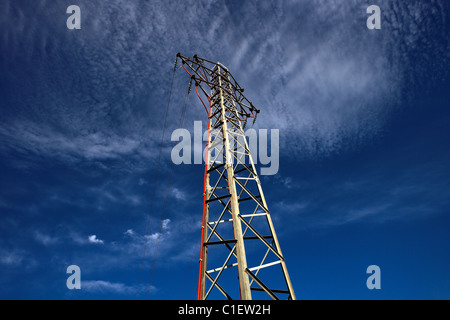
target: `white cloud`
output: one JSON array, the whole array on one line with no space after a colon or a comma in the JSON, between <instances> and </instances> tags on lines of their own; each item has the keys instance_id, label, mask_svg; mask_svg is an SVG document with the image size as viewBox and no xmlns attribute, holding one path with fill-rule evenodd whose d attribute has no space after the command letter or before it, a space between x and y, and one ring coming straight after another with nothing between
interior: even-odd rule
<instances>
[{"instance_id":1,"label":"white cloud","mask_svg":"<svg viewBox=\"0 0 450 320\"><path fill-rule=\"evenodd\" d=\"M82 279L81 285L81 289L91 293L108 293L129 294L133 294L138 292L137 287L127 285L123 283L118 282L114 282L99 280L89 280L83 281ZM156 290L153 286L151 290Z\"/></svg>"},{"instance_id":2,"label":"white cloud","mask_svg":"<svg viewBox=\"0 0 450 320\"><path fill-rule=\"evenodd\" d=\"M171 241L167 241L171 232L169 225L171 219L166 219L161 222L160 229L161 227L161 233L160 231L145 235L138 234L132 230L127 230L126 234L134 239L132 245L133 247L142 249L145 247L149 247L153 249L157 246L162 245L160 244L167 245L172 245Z\"/></svg>"},{"instance_id":3,"label":"white cloud","mask_svg":"<svg viewBox=\"0 0 450 320\"><path fill-rule=\"evenodd\" d=\"M98 239L96 235L91 235L88 237L89 243L98 244L104 244L104 241L99 239Z\"/></svg>"},{"instance_id":4,"label":"white cloud","mask_svg":"<svg viewBox=\"0 0 450 320\"><path fill-rule=\"evenodd\" d=\"M24 255L16 251L12 251L2 250L0 252L0 263L7 266L17 266L21 264L24 259Z\"/></svg>"},{"instance_id":5,"label":"white cloud","mask_svg":"<svg viewBox=\"0 0 450 320\"><path fill-rule=\"evenodd\" d=\"M132 229L128 229L123 233L124 237L123 241L119 241L113 242L112 249L118 252L126 254L128 258L133 257L142 259L144 254L146 259L153 259L156 247L158 246L157 257L165 257L164 261L192 261L193 255L197 255L198 239L192 236L192 232L196 234L200 227L200 222L191 216L186 215L173 221L170 219L163 219L160 224L155 224L161 229L155 232L144 235L139 233Z\"/></svg>"},{"instance_id":6,"label":"white cloud","mask_svg":"<svg viewBox=\"0 0 450 320\"><path fill-rule=\"evenodd\" d=\"M277 203L276 203L274 207L277 212L280 216L284 213L290 213L301 214L304 209L308 207L309 203L305 201L303 202L285 201L281 201Z\"/></svg>"},{"instance_id":7,"label":"white cloud","mask_svg":"<svg viewBox=\"0 0 450 320\"><path fill-rule=\"evenodd\" d=\"M349 211L343 214L337 215L329 219L325 224L334 225L341 225L358 221L369 218L370 217L377 216L379 222L384 221L389 215L387 213L392 206L389 202L388 204L380 204L372 206L368 206L360 209L349 210Z\"/></svg>"},{"instance_id":8,"label":"white cloud","mask_svg":"<svg viewBox=\"0 0 450 320\"><path fill-rule=\"evenodd\" d=\"M172 196L176 199L182 201L186 200L187 196L186 193L179 189L175 187L173 187L171 191Z\"/></svg>"},{"instance_id":9,"label":"white cloud","mask_svg":"<svg viewBox=\"0 0 450 320\"><path fill-rule=\"evenodd\" d=\"M119 242L115 242L112 248L118 251L137 256L140 256L145 253L151 252L155 249L156 245L166 245L169 243L166 240L169 232L168 223L167 224L163 222L162 225L162 232L156 232L149 234L143 235L131 229L129 229L123 233L125 236L125 241Z\"/></svg>"},{"instance_id":10,"label":"white cloud","mask_svg":"<svg viewBox=\"0 0 450 320\"><path fill-rule=\"evenodd\" d=\"M168 231L169 227L169 223L172 221L169 219L164 219L162 222L162 230L164 231Z\"/></svg>"},{"instance_id":11,"label":"white cloud","mask_svg":"<svg viewBox=\"0 0 450 320\"><path fill-rule=\"evenodd\" d=\"M51 245L55 244L59 242L59 240L57 237L53 237L47 234L37 231L35 231L34 236L35 240L39 242L44 245Z\"/></svg>"},{"instance_id":12,"label":"white cloud","mask_svg":"<svg viewBox=\"0 0 450 320\"><path fill-rule=\"evenodd\" d=\"M128 137L122 137L112 133L107 134L101 133L81 134L74 136L70 134L65 134L48 126L27 121L20 121L9 124L7 127L0 127L0 141L6 142L2 147L8 146L18 152L23 153L31 152L35 154L51 157L54 157L67 162L71 162L83 160L104 160L117 159L124 156L132 156L139 152L141 145L138 140Z\"/></svg>"},{"instance_id":13,"label":"white cloud","mask_svg":"<svg viewBox=\"0 0 450 320\"><path fill-rule=\"evenodd\" d=\"M96 244L104 244L104 241L100 239L97 238L97 235L90 235L86 237L85 235L80 235L79 233L71 231L69 235L70 239L71 239L76 243L81 244L79 245Z\"/></svg>"},{"instance_id":14,"label":"white cloud","mask_svg":"<svg viewBox=\"0 0 450 320\"><path fill-rule=\"evenodd\" d=\"M33 253L19 247L15 248L3 249L0 248L0 265L7 267L21 267L21 269L30 270L35 268L40 265L40 261L36 260L36 256Z\"/></svg>"}]
</instances>

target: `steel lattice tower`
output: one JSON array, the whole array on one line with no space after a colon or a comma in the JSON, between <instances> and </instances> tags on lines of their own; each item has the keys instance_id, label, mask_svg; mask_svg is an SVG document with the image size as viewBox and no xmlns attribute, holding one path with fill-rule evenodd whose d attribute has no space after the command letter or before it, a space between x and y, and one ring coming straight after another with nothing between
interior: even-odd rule
<instances>
[{"instance_id":1,"label":"steel lattice tower","mask_svg":"<svg viewBox=\"0 0 450 320\"><path fill-rule=\"evenodd\" d=\"M198 292L198 300L221 297L220 292L228 299L236 299L249 300L253 298L296 299L271 217L244 131L248 118L255 119L259 111L243 94L243 90L225 66L196 56L189 58L177 53L177 59L181 60L183 67L195 84L195 89L208 114L208 125L205 162L202 230ZM203 103L198 88L205 95L209 105Z\"/></svg>"}]
</instances>

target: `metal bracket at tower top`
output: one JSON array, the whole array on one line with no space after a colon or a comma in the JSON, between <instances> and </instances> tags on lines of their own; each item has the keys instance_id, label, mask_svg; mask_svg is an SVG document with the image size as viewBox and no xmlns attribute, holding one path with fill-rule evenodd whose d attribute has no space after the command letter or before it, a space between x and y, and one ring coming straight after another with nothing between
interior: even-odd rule
<instances>
[{"instance_id":1,"label":"metal bracket at tower top","mask_svg":"<svg viewBox=\"0 0 450 320\"><path fill-rule=\"evenodd\" d=\"M224 90L231 96L235 98L237 104L238 114L243 117L253 117L261 111L254 107L252 103L243 94L244 90L229 72L228 69L219 62L215 63L209 60L194 55L193 58L185 57L178 53L177 58L181 59L182 66L189 74L194 81L196 86L200 86L203 93L207 96L209 95L202 85L203 84L207 85L211 91L217 84L210 81L207 76L211 76L215 71L214 69L220 66L225 73L229 75L230 78L225 78L224 80L229 88L221 88ZM187 65L188 69L185 69Z\"/></svg>"},{"instance_id":2,"label":"metal bracket at tower top","mask_svg":"<svg viewBox=\"0 0 450 320\"><path fill-rule=\"evenodd\" d=\"M223 296L228 299L263 299L263 297L274 299L296 299L272 220L242 125L249 118L255 118L259 111L243 94L244 90L237 82L225 66L196 56L190 59L177 53L177 59L181 59L182 66L194 81L198 97L202 102L208 115L208 123L204 180L203 210L199 272L198 299L217 298ZM199 93L198 87L208 101L208 106L204 103Z\"/></svg>"}]
</instances>

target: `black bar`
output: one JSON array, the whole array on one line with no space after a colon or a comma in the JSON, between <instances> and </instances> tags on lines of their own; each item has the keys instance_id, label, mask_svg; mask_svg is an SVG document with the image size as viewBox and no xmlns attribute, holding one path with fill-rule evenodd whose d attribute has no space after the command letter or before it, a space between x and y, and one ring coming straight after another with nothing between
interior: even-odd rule
<instances>
[{"instance_id":1,"label":"black bar","mask_svg":"<svg viewBox=\"0 0 450 320\"><path fill-rule=\"evenodd\" d=\"M215 199L209 199L204 202L207 203L214 201L220 200L224 198L228 198L231 197L231 194L227 194L227 195L222 196L214 198Z\"/></svg>"},{"instance_id":2,"label":"black bar","mask_svg":"<svg viewBox=\"0 0 450 320\"><path fill-rule=\"evenodd\" d=\"M260 239L256 236L247 236L249 237L245 237L242 239L247 240L253 240ZM262 238L267 239L271 239L274 237L272 236L261 236Z\"/></svg>"},{"instance_id":3,"label":"black bar","mask_svg":"<svg viewBox=\"0 0 450 320\"><path fill-rule=\"evenodd\" d=\"M209 173L220 168L226 164L224 163L220 164L221 165L211 167L208 171L207 169L207 173Z\"/></svg>"},{"instance_id":4,"label":"black bar","mask_svg":"<svg viewBox=\"0 0 450 320\"><path fill-rule=\"evenodd\" d=\"M246 198L241 198L237 201L240 202L245 201L253 199L252 197L248 197ZM255 198L262 198L260 197L262 196L259 195L255 196Z\"/></svg>"},{"instance_id":5,"label":"black bar","mask_svg":"<svg viewBox=\"0 0 450 320\"><path fill-rule=\"evenodd\" d=\"M272 292L277 293L289 294L291 293L287 290L272 289L268 289ZM250 288L251 290L256 291L262 291L266 292L261 288Z\"/></svg>"},{"instance_id":6,"label":"black bar","mask_svg":"<svg viewBox=\"0 0 450 320\"><path fill-rule=\"evenodd\" d=\"M269 294L274 300L279 300L279 298L274 294L272 290L267 287L256 275L247 268L245 270L250 277L259 285L263 288L265 292Z\"/></svg>"},{"instance_id":7,"label":"black bar","mask_svg":"<svg viewBox=\"0 0 450 320\"><path fill-rule=\"evenodd\" d=\"M217 241L204 242L206 243L204 243L205 247L207 245L215 245L222 244L235 243L238 241L235 239L231 240Z\"/></svg>"}]
</instances>

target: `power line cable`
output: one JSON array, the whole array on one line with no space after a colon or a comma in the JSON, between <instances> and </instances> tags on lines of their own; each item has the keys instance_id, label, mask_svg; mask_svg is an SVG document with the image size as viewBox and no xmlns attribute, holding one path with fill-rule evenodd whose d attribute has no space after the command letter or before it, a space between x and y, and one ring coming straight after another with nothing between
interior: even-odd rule
<instances>
[{"instance_id":1,"label":"power line cable","mask_svg":"<svg viewBox=\"0 0 450 320\"><path fill-rule=\"evenodd\" d=\"M139 283L137 295L141 294L140 293L142 281L144 267L146 256L147 247L148 241L147 237L149 233L150 229L151 221L151 217L153 210L153 206L156 189L161 158L166 129L167 125L167 121L173 89L174 81L178 58L176 58L173 70L168 100L164 118L163 130L161 138L158 158L157 165L154 175L154 180L153 178L154 183L150 205L148 220L145 233L146 237L144 239L144 251L141 266Z\"/></svg>"},{"instance_id":2,"label":"power line cable","mask_svg":"<svg viewBox=\"0 0 450 320\"><path fill-rule=\"evenodd\" d=\"M174 163L172 160L170 170L168 183L166 189L164 200L163 208L161 213L160 222L160 226L158 234L157 232L157 237L155 247L152 264L151 269L150 278L147 291L147 300L150 294L151 284L153 279L154 271L155 266L158 252L159 245L163 229L164 223L164 218L167 205L167 202L173 175ZM188 90L185 97L180 120L179 128L182 128L185 116L187 103L189 94L191 90L192 80L190 80Z\"/></svg>"}]
</instances>

